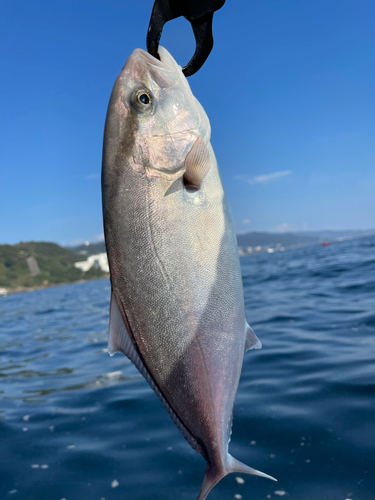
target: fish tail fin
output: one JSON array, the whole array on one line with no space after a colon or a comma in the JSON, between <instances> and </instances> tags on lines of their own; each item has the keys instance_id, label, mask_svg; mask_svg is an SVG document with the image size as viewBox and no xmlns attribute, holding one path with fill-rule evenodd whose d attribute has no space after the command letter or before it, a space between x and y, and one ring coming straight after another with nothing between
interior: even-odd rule
<instances>
[{"instance_id":1,"label":"fish tail fin","mask_svg":"<svg viewBox=\"0 0 375 500\"><path fill-rule=\"evenodd\" d=\"M233 472L249 474L255 475L276 481L278 480L269 475L258 470L252 468L244 464L233 457L229 455L230 459L229 464L230 462L230 470L227 472Z\"/></svg>"},{"instance_id":2,"label":"fish tail fin","mask_svg":"<svg viewBox=\"0 0 375 500\"><path fill-rule=\"evenodd\" d=\"M218 482L229 473L224 470L219 468L213 464L208 464L206 470L206 471L197 500L205 500L209 493Z\"/></svg>"},{"instance_id":3,"label":"fish tail fin","mask_svg":"<svg viewBox=\"0 0 375 500\"><path fill-rule=\"evenodd\" d=\"M217 483L228 474L236 472L239 473L243 473L255 475L276 481L278 480L269 475L257 470L250 467L242 463L228 454L227 462L225 468L220 467L220 468L213 464L208 464L207 466L205 475L203 481L197 500L205 500L210 492Z\"/></svg>"}]
</instances>

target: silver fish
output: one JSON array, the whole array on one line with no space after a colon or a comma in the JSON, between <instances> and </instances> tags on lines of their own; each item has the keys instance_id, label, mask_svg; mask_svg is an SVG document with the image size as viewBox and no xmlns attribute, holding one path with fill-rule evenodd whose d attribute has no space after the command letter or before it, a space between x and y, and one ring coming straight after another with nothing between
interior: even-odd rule
<instances>
[{"instance_id":1,"label":"silver fish","mask_svg":"<svg viewBox=\"0 0 375 500\"><path fill-rule=\"evenodd\" d=\"M106 244L109 260L112 289L109 334L109 353L122 352L133 362L160 399L176 425L190 444L208 463L198 500L204 500L215 485L230 472L247 473L274 479L268 475L242 464L227 452L231 433L233 407L245 351L252 348L259 349L261 343L245 320L243 291L235 231L210 140L210 124L204 109L193 95L181 68L164 48L159 47L160 61L140 49L134 50L117 79L112 92L107 113L104 137L102 179L103 211Z\"/></svg>"}]
</instances>

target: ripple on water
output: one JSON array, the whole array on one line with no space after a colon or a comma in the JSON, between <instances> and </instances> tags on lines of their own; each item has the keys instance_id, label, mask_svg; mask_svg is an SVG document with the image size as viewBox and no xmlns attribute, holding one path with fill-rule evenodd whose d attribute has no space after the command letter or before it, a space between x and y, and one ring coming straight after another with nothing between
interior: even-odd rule
<instances>
[{"instance_id":1,"label":"ripple on water","mask_svg":"<svg viewBox=\"0 0 375 500\"><path fill-rule=\"evenodd\" d=\"M246 316L263 343L263 349L246 353L235 407L231 452L239 459L278 478L278 485L252 476L243 476L244 484L234 476L226 477L215 489L211 497L224 500L238 495L255 500L284 496L292 500L345 500L372 500L375 484L372 469L375 459L373 405L375 394L374 364L375 340L375 281L374 237L334 243L329 247L314 246L242 258ZM108 356L107 348L110 285L107 279L0 297L0 438L2 444L0 498L46 499L89 500L128 498L143 500L196 498L206 464L182 438L148 385L123 355Z\"/></svg>"}]
</instances>

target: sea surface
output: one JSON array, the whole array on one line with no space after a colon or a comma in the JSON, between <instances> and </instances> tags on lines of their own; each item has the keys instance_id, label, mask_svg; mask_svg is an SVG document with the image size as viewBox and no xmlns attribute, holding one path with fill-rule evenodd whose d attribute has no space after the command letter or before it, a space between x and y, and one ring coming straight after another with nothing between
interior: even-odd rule
<instances>
[{"instance_id":1,"label":"sea surface","mask_svg":"<svg viewBox=\"0 0 375 500\"><path fill-rule=\"evenodd\" d=\"M210 494L209 500L241 499L252 500L284 498L290 500L375 500L375 236L333 243L328 248L317 245L241 258L247 319L263 343L263 349L246 353L235 405L231 453L242 462L279 478L277 483L259 477L233 474L218 484ZM175 427L157 398L124 355L109 356L106 350L109 313L110 282L103 279L0 297L0 499L45 500L195 500L205 471L205 461L193 451Z\"/></svg>"}]
</instances>

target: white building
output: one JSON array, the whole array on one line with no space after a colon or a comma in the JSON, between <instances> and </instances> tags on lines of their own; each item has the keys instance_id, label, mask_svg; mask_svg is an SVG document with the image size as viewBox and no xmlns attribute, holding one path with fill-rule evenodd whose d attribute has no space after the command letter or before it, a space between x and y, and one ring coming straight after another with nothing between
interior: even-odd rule
<instances>
[{"instance_id":1,"label":"white building","mask_svg":"<svg viewBox=\"0 0 375 500\"><path fill-rule=\"evenodd\" d=\"M99 268L103 271L107 273L109 272L109 268L107 254L105 252L98 254L89 256L86 261L78 262L77 262L73 265L77 268L80 269L85 272L86 272L94 266L97 268Z\"/></svg>"}]
</instances>

